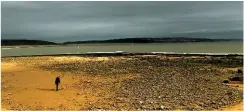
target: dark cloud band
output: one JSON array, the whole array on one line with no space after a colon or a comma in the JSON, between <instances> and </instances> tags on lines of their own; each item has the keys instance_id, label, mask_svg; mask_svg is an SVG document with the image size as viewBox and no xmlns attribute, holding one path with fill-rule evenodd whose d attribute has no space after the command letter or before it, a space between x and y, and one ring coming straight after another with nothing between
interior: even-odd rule
<instances>
[{"instance_id":1,"label":"dark cloud band","mask_svg":"<svg viewBox=\"0 0 244 111\"><path fill-rule=\"evenodd\" d=\"M212 2L214 1L206 2L168 2L164 1L152 2L115 2L111 1L107 2L87 2L83 1L69 2L34 2L24 1L20 2L6 1L2 1L2 39L23 39L21 38L30 39L41 39L53 41L87 40L98 39L105 39L129 37L152 37L175 36L202 37L209 38L242 38L243 16L243 11L242 2Z\"/></svg>"}]
</instances>

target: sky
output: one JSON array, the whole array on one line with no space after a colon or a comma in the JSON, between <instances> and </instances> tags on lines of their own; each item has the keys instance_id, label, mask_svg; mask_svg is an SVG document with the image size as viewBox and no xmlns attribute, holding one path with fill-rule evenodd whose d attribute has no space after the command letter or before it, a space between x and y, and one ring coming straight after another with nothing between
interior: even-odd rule
<instances>
[{"instance_id":1,"label":"sky","mask_svg":"<svg viewBox=\"0 0 244 111\"><path fill-rule=\"evenodd\" d=\"M135 2L129 1L121 1L123 2L113 1L100 2L94 1L75 1L71 2L59 1L40 1L42 2L34 1L1 1L1 39L22 39L43 40L55 42L75 41L92 40L100 40L124 38L139 37L183 37L208 38L241 39L243 36L243 5L242 1L230 1L232 2L214 1L188 1L190 2L182 1L139 1Z\"/></svg>"}]
</instances>

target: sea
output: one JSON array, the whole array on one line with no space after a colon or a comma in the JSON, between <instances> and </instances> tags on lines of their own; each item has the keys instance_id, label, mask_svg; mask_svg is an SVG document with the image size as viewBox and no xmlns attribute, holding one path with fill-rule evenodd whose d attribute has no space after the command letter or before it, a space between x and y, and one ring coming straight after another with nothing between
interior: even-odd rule
<instances>
[{"instance_id":1,"label":"sea","mask_svg":"<svg viewBox=\"0 0 244 111\"><path fill-rule=\"evenodd\" d=\"M1 49L1 55L2 57L11 56L21 56L36 55L69 54L80 54L96 52L122 52L143 53L148 52L146 53L155 52L177 53L216 53L237 54L235 53L242 54L243 52L243 41L228 41L224 42L199 42L177 43L113 43L81 44L64 45L44 46L41 45L37 46L30 46L32 45L26 46L27 45L21 46L2 46Z\"/></svg>"}]
</instances>

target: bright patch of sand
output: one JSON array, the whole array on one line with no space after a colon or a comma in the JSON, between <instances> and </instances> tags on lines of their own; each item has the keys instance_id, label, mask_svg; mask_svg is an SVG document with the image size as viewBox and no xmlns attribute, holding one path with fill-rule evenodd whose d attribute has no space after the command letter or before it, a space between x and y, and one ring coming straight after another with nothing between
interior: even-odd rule
<instances>
[{"instance_id":1,"label":"bright patch of sand","mask_svg":"<svg viewBox=\"0 0 244 111\"><path fill-rule=\"evenodd\" d=\"M53 107L57 107L63 104L69 104L69 108L74 108L73 104L72 99L75 99L75 94L76 90L68 85L71 84L75 82L77 80L73 80L71 76L64 76L62 79L62 88L64 88L57 92L55 90L54 91L55 87L54 81L55 77L61 75L61 73L44 71L38 69L22 67L23 66L18 66L14 64L6 63L8 64L2 63L2 107L6 109L11 109L11 107L18 107L22 105L27 108L29 107L25 105L40 107L38 106Z\"/></svg>"},{"instance_id":2,"label":"bright patch of sand","mask_svg":"<svg viewBox=\"0 0 244 111\"><path fill-rule=\"evenodd\" d=\"M128 79L132 79L137 76L133 74L127 74L110 77L81 75L83 76L72 76L68 74L64 75L61 79L61 86L59 91L55 91L55 86L54 81L57 76L61 76L64 74L60 72L46 71L37 68L33 68L29 66L20 66L19 64L2 62L1 64L2 72L2 109L37 109L79 109L88 108L92 105L98 106L102 104L96 102L105 100L106 98L110 98L113 93L115 93L111 90L116 90L119 86L121 81ZM54 60L64 60L69 58L62 57L62 58L58 57ZM72 58L70 62L73 60L77 60L79 58ZM103 58L98 58L98 60L106 60ZM106 102L111 102L110 100Z\"/></svg>"},{"instance_id":3,"label":"bright patch of sand","mask_svg":"<svg viewBox=\"0 0 244 111\"><path fill-rule=\"evenodd\" d=\"M55 56L54 61L58 61L63 62L63 61L68 62L83 61L92 61L90 60L95 61L104 61L109 60L109 57L98 57L94 58L88 57L56 57Z\"/></svg>"}]
</instances>

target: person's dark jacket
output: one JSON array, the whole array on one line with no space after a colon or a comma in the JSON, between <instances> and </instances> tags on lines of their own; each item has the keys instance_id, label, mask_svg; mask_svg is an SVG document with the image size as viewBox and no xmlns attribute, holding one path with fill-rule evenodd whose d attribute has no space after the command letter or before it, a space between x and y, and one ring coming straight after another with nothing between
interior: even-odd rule
<instances>
[{"instance_id":1,"label":"person's dark jacket","mask_svg":"<svg viewBox=\"0 0 244 111\"><path fill-rule=\"evenodd\" d=\"M60 78L58 77L56 77L55 82L55 84L59 84L60 82Z\"/></svg>"}]
</instances>

